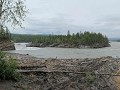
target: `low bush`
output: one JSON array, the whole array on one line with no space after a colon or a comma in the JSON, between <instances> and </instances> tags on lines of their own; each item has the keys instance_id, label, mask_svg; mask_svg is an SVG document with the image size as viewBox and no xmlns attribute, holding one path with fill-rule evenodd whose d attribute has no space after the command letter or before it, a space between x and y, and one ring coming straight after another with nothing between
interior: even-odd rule
<instances>
[{"instance_id":1,"label":"low bush","mask_svg":"<svg viewBox=\"0 0 120 90\"><path fill-rule=\"evenodd\" d=\"M6 55L2 52L0 52L0 79L3 80L16 80L14 81L19 80L19 73L15 70L17 69L17 65L16 60L10 57L6 57Z\"/></svg>"},{"instance_id":2,"label":"low bush","mask_svg":"<svg viewBox=\"0 0 120 90\"><path fill-rule=\"evenodd\" d=\"M95 75L91 74L93 73L87 72L86 75L86 79L87 83L91 83L95 81Z\"/></svg>"}]
</instances>

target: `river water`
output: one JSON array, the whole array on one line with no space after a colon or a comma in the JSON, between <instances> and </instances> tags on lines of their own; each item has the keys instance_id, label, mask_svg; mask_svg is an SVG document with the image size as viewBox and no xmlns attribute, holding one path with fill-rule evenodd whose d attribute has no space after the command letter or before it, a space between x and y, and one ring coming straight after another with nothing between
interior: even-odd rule
<instances>
[{"instance_id":1,"label":"river water","mask_svg":"<svg viewBox=\"0 0 120 90\"><path fill-rule=\"evenodd\" d=\"M40 58L57 58L55 57L60 58L94 58L98 57L107 56L120 57L120 42L111 42L110 45L111 43L111 47L102 48L96 49L84 49L68 48L49 48L51 47L44 48L30 47L26 47L26 43L15 43L16 50L13 50L9 52L14 53L27 54Z\"/></svg>"}]
</instances>

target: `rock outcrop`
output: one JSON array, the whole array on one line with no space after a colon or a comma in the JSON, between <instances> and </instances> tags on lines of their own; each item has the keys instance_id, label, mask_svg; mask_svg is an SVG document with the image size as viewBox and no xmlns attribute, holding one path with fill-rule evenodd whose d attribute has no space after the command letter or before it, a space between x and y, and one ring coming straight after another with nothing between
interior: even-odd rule
<instances>
[{"instance_id":1,"label":"rock outcrop","mask_svg":"<svg viewBox=\"0 0 120 90\"><path fill-rule=\"evenodd\" d=\"M0 41L0 50L5 51L11 50L15 50L14 42L9 40L5 41Z\"/></svg>"}]
</instances>

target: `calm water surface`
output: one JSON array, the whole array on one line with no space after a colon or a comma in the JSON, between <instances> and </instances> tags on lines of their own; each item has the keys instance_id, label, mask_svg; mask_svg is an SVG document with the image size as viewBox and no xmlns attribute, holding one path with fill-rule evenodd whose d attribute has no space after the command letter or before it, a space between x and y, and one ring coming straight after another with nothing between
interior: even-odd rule
<instances>
[{"instance_id":1,"label":"calm water surface","mask_svg":"<svg viewBox=\"0 0 120 90\"><path fill-rule=\"evenodd\" d=\"M111 42L110 45L111 43L111 47L102 48L98 49L82 49L66 48L44 48L30 47L26 47L26 43L15 43L16 50L13 50L9 52L13 53L28 54L36 57L43 58L51 58L49 57L56 58L54 57L61 58L94 58L98 57L107 56L120 57L120 42Z\"/></svg>"}]
</instances>

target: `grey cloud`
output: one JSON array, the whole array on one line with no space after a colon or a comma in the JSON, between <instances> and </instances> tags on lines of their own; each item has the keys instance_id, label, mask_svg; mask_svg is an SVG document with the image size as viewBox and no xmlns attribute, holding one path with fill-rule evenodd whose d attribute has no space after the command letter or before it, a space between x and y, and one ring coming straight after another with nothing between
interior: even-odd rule
<instances>
[{"instance_id":1,"label":"grey cloud","mask_svg":"<svg viewBox=\"0 0 120 90\"><path fill-rule=\"evenodd\" d=\"M23 29L18 30L21 31L18 33L22 33L25 32L23 33L36 34L52 34L50 33L59 34L66 34L69 29L71 33L73 33L81 31L84 31L88 28L74 25L71 24L71 20L62 18L54 18L47 20L49 21L43 21L34 19L30 19L30 18L26 21L28 21L28 23L25 28L25 30Z\"/></svg>"},{"instance_id":2,"label":"grey cloud","mask_svg":"<svg viewBox=\"0 0 120 90\"><path fill-rule=\"evenodd\" d=\"M95 28L93 28L97 31L100 31L106 34L107 36L112 37L119 37L120 29L120 19L119 15L109 15L111 16L107 16L101 19L97 20L97 22L95 24Z\"/></svg>"},{"instance_id":3,"label":"grey cloud","mask_svg":"<svg viewBox=\"0 0 120 90\"><path fill-rule=\"evenodd\" d=\"M98 25L105 26L110 26L108 27L115 26L120 26L120 16L119 18L120 15L117 15L113 16L107 16L101 19L97 20L96 24Z\"/></svg>"},{"instance_id":4,"label":"grey cloud","mask_svg":"<svg viewBox=\"0 0 120 90\"><path fill-rule=\"evenodd\" d=\"M109 17L105 17L96 21L97 22L93 25L95 26L84 26L86 25L82 26L74 25L72 24L72 20L64 18L61 15L60 17L50 18L47 19L49 20L43 20L27 18L26 22L27 20L27 23L25 29L19 29L12 32L15 33L30 34L52 34L50 33L59 34L66 34L69 29L71 33L75 33L81 31L99 32L103 33L103 34L108 36L109 37L119 37L120 29L120 18L116 16L117 17L113 16Z\"/></svg>"},{"instance_id":5,"label":"grey cloud","mask_svg":"<svg viewBox=\"0 0 120 90\"><path fill-rule=\"evenodd\" d=\"M25 29L19 29L21 28L14 30L11 29L12 34L13 33L17 33L32 34L49 34L53 32L53 33L58 34L66 34L69 29L71 33L82 31L85 31L100 32L110 37L119 37L120 29L120 7L119 2L120 4L120 0L79 0L35 0L37 1L30 0L26 0L26 5L30 11L30 15L28 15L28 17L25 23L24 22ZM97 23L94 23L95 22ZM89 25L91 26L88 26Z\"/></svg>"}]
</instances>

